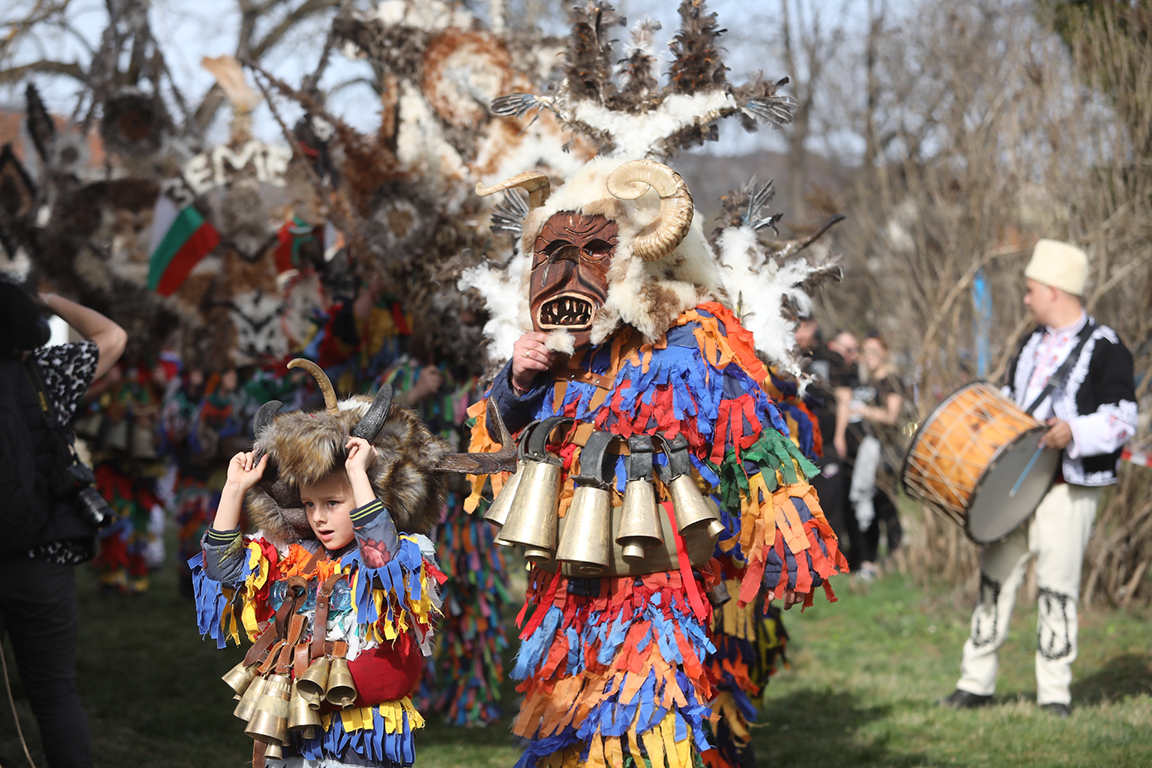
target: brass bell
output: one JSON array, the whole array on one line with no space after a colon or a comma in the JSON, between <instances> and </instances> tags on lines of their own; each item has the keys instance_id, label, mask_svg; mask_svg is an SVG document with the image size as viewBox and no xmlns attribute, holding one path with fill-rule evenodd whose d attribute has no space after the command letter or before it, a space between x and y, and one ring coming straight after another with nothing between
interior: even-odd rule
<instances>
[{"instance_id":1,"label":"brass bell","mask_svg":"<svg viewBox=\"0 0 1152 768\"><path fill-rule=\"evenodd\" d=\"M484 519L500 528L506 523L513 500L523 474L524 463L520 461L517 465L515 473L505 482L500 492L489 506L484 515Z\"/></svg>"},{"instance_id":2,"label":"brass bell","mask_svg":"<svg viewBox=\"0 0 1152 768\"><path fill-rule=\"evenodd\" d=\"M524 475L511 506L508 521L496 539L497 543L507 546L524 546L525 558L530 562L550 561L552 552L555 548L558 524L557 512L559 496L560 465L536 461L529 461L525 463Z\"/></svg>"},{"instance_id":3,"label":"brass bell","mask_svg":"<svg viewBox=\"0 0 1152 768\"><path fill-rule=\"evenodd\" d=\"M651 437L644 435L629 437L628 479L625 489L620 523L615 542L623 548L622 556L627 560L634 561L643 559L645 550L662 546L663 541L654 488L652 483L653 465L653 442Z\"/></svg>"},{"instance_id":4,"label":"brass bell","mask_svg":"<svg viewBox=\"0 0 1152 768\"><path fill-rule=\"evenodd\" d=\"M234 690L236 694L243 695L256 676L256 664L246 665L245 661L241 661L220 678Z\"/></svg>"},{"instance_id":5,"label":"brass bell","mask_svg":"<svg viewBox=\"0 0 1152 768\"><path fill-rule=\"evenodd\" d=\"M321 721L318 712L310 706L310 702L301 695L298 689L299 681L293 685L289 709L288 726L289 730L301 732L304 739L314 739L317 727L321 725Z\"/></svg>"},{"instance_id":6,"label":"brass bell","mask_svg":"<svg viewBox=\"0 0 1152 768\"><path fill-rule=\"evenodd\" d=\"M719 519L718 511L704 498L692 477L690 460L687 441L681 433L673 439L660 438L664 445L668 463L661 478L668 489L673 505L678 530L684 536L692 529L702 525L707 525L707 536L715 538L725 530Z\"/></svg>"},{"instance_id":7,"label":"brass bell","mask_svg":"<svg viewBox=\"0 0 1152 768\"><path fill-rule=\"evenodd\" d=\"M351 707L357 697L358 693L348 666L348 661L340 656L331 661L325 697L328 702L344 709Z\"/></svg>"},{"instance_id":8,"label":"brass bell","mask_svg":"<svg viewBox=\"0 0 1152 768\"><path fill-rule=\"evenodd\" d=\"M247 721L251 718L255 710L256 703L263 694L266 684L266 678L256 677L246 689L243 695L234 710L234 716L242 720Z\"/></svg>"},{"instance_id":9,"label":"brass bell","mask_svg":"<svg viewBox=\"0 0 1152 768\"><path fill-rule=\"evenodd\" d=\"M291 680L284 674L272 674L267 679L264 693L257 702L255 711L249 721L244 733L254 739L269 744L286 745L288 738L288 721L291 687Z\"/></svg>"},{"instance_id":10,"label":"brass bell","mask_svg":"<svg viewBox=\"0 0 1152 768\"><path fill-rule=\"evenodd\" d=\"M564 417L552 417L542 421L526 439L528 445L522 478L519 483L506 523L496 541L525 547L525 560L535 563L550 562L556 548L558 521L557 515L562 467L560 459L547 452L546 444L551 432L559 423L573 421Z\"/></svg>"},{"instance_id":11,"label":"brass bell","mask_svg":"<svg viewBox=\"0 0 1152 768\"><path fill-rule=\"evenodd\" d=\"M609 432L594 432L589 438L580 455L581 473L573 478L577 484L566 518L566 524L556 556L558 560L571 563L582 576L599 576L609 567L611 556L611 484L603 480L603 462L607 447L614 438Z\"/></svg>"},{"instance_id":12,"label":"brass bell","mask_svg":"<svg viewBox=\"0 0 1152 768\"><path fill-rule=\"evenodd\" d=\"M264 754L264 758L270 758L283 759L283 751L281 745L272 743L267 745Z\"/></svg>"},{"instance_id":13,"label":"brass bell","mask_svg":"<svg viewBox=\"0 0 1152 768\"><path fill-rule=\"evenodd\" d=\"M296 686L300 695L313 710L319 710L327 689L330 665L330 660L325 656L315 660L298 680Z\"/></svg>"},{"instance_id":14,"label":"brass bell","mask_svg":"<svg viewBox=\"0 0 1152 768\"><path fill-rule=\"evenodd\" d=\"M516 469L512 476L507 480L484 515L484 519L501 529L506 523L518 488L524 473L525 462L524 449L526 439L539 422L533 422L522 430L517 450L518 460ZM513 546L503 541L497 536L496 543L502 546Z\"/></svg>"}]
</instances>

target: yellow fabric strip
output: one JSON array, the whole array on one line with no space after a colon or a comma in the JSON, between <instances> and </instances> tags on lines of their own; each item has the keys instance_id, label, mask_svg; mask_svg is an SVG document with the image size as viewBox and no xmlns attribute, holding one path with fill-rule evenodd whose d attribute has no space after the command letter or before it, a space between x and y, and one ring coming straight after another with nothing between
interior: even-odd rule
<instances>
[{"instance_id":1,"label":"yellow fabric strip","mask_svg":"<svg viewBox=\"0 0 1152 768\"><path fill-rule=\"evenodd\" d=\"M675 738L675 722L673 713L669 710L666 714L659 728L663 741L663 746L669 765L673 768L691 768L691 763L679 763L679 752Z\"/></svg>"},{"instance_id":2,"label":"yellow fabric strip","mask_svg":"<svg viewBox=\"0 0 1152 768\"><path fill-rule=\"evenodd\" d=\"M664 768L665 762L663 740L660 734L660 726L653 728L641 735L645 750L653 768Z\"/></svg>"},{"instance_id":3,"label":"yellow fabric strip","mask_svg":"<svg viewBox=\"0 0 1152 768\"><path fill-rule=\"evenodd\" d=\"M241 590L241 598L243 605L241 619L250 642L255 642L259 634L259 622L257 621L253 596L266 584L269 575L270 565L264 556L259 544L254 541L248 543L248 564L251 571Z\"/></svg>"}]
</instances>

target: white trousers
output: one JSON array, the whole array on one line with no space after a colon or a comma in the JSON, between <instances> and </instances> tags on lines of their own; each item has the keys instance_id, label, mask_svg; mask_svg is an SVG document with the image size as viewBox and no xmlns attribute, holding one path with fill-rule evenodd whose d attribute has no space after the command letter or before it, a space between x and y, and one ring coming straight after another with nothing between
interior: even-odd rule
<instances>
[{"instance_id":1,"label":"white trousers","mask_svg":"<svg viewBox=\"0 0 1152 768\"><path fill-rule=\"evenodd\" d=\"M1006 638L1017 591L1024 577L1029 560L1035 557L1038 589L1038 615L1036 666L1038 704L1070 703L1071 666L1077 655L1077 605L1084 552L1088 543L1102 488L1055 484L1044 497L1030 522L999 542L988 546L982 551L980 601L972 617L970 636L964 645L958 689L979 695L993 695L998 669L997 650Z\"/></svg>"}]
</instances>

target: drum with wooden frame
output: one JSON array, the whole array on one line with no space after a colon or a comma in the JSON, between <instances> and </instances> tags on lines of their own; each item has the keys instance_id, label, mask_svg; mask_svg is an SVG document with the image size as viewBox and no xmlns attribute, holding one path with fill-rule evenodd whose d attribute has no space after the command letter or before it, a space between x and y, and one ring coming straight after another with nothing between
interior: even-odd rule
<instances>
[{"instance_id":1,"label":"drum with wooden frame","mask_svg":"<svg viewBox=\"0 0 1152 768\"><path fill-rule=\"evenodd\" d=\"M940 403L917 430L904 461L902 483L908 493L932 507L963 528L975 543L987 544L1002 540L1029 519L1054 481L1061 455L1059 449L1039 449L1039 438L1048 428L1001 394L998 388L986 382L975 382L962 387Z\"/></svg>"}]
</instances>

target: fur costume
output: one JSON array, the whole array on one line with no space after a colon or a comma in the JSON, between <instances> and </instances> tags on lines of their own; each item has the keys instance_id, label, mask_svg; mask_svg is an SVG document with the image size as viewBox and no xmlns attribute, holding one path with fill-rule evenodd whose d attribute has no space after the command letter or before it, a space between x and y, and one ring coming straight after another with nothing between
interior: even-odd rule
<instances>
[{"instance_id":1,"label":"fur costume","mask_svg":"<svg viewBox=\"0 0 1152 768\"><path fill-rule=\"evenodd\" d=\"M802 242L768 244L759 233L780 218L759 213L771 197L771 182L725 199L724 218L708 244L691 203L669 205L669 213L691 212L669 250L637 254L634 243L650 234L657 196L646 190L639 198L610 177L637 160L664 160L678 151L717 138L716 121L733 115L750 131L762 123L790 123L794 101L776 91L787 79L729 84L718 38L723 31L701 0L683 0L666 83L659 82L651 25L640 23L623 58L613 44L618 19L608 3L574 7L564 80L546 94L512 93L492 102L493 113L513 117L551 113L567 128L597 145L602 153L550 196L550 183L533 171L477 191L482 194L518 186L529 190L528 206L505 203L493 212L493 228L518 233L511 258L467 270L458 285L479 290L488 301L489 358L503 364L524 330L549 331L548 348L571 355L527 393L512 392L505 367L490 392L515 429L545 416L564 415L576 420L575 439L548 448L575 472L588 428L620 435L686 435L691 443L692 477L719 505L726 530L709 565L672 580L601 578L597 588L537 572L528 604L552 602L561 618L537 609L522 634L521 690L529 693L516 732L531 739L523 764L689 764L698 749L711 764L755 760L746 752L755 696L763 682L782 627L777 620L760 620L760 579L770 597L798 577L805 590L847 566L805 480L815 469L801 455L815 451L820 439L796 392L781 400L757 352L791 377L801 372L793 334L795 309L802 308L813 285L837 272L817 259L792 258L830 226ZM590 312L577 284L593 283L583 269L567 291L540 294L559 265L557 254L590 262L604 247L587 241L598 213L613 249L604 300ZM692 692L669 708L667 677L639 693L617 675L647 668L664 671L670 664ZM705 605L685 612L684 596L723 579L740 597L714 613ZM675 626L680 653L655 653L627 633L663 638ZM571 476L563 474L558 514L565 515L574 491ZM594 313L589 330L543 328L557 319L574 325ZM683 181L664 182L660 206L679 196ZM635 612L659 594L661 616ZM625 459L619 459L615 492L624 491ZM625 173L654 181L662 175L654 170ZM719 688L707 714L695 707ZM576 715L556 720L550 716L569 707ZM606 638L599 623L616 620ZM704 664L695 665L680 638ZM530 209L518 225L517 208Z\"/></svg>"},{"instance_id":2,"label":"fur costume","mask_svg":"<svg viewBox=\"0 0 1152 768\"><path fill-rule=\"evenodd\" d=\"M325 411L312 413L292 412L277 416L269 428L258 435L253 449L258 453L268 453L279 472L275 480L257 485L246 498L247 512L253 527L262 531L272 541L281 545L312 536L299 495L299 485L315 483L343 466L346 443L352 430L368 411L373 401L370 397L356 396L340 402L338 414ZM446 494L444 477L434 471L442 458L449 453L448 444L431 433L416 414L408 408L393 407L373 443L378 454L368 468L369 479L375 492L392 515L399 530L428 536L440 519Z\"/></svg>"}]
</instances>

